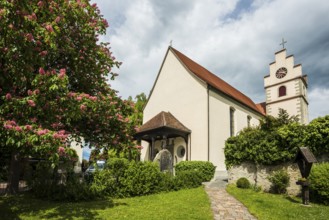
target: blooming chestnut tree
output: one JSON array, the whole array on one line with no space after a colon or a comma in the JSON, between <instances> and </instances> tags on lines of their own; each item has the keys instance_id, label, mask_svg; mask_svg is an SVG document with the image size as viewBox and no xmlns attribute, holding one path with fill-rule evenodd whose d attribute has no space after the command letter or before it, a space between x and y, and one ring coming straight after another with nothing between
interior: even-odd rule
<instances>
[{"instance_id":1,"label":"blooming chestnut tree","mask_svg":"<svg viewBox=\"0 0 329 220\"><path fill-rule=\"evenodd\" d=\"M9 0L0 2L0 151L10 152L11 156L9 179L9 192L13 193L17 192L18 186L19 162L24 157L33 156L50 160L54 165L61 159L75 160L76 154L69 148L68 140L83 138L97 148L114 149L119 151L132 144L133 123L128 119L134 109L130 102L122 100L109 86L107 82L108 78L114 79L116 74L111 71L112 67L121 65L111 54L108 43L100 43L98 39L99 35L104 34L108 25L95 4L91 5L88 0Z\"/></svg>"}]
</instances>

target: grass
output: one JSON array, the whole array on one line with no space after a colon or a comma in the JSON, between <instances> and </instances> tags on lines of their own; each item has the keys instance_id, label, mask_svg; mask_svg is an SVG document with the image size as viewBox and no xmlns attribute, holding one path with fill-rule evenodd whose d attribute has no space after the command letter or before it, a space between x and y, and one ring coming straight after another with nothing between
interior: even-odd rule
<instances>
[{"instance_id":1,"label":"grass","mask_svg":"<svg viewBox=\"0 0 329 220\"><path fill-rule=\"evenodd\" d=\"M72 203L66 202L53 202L36 199L27 194L16 196L4 196L0 197L0 219L59 219L61 220L68 219L144 219L160 220L171 219L193 219L204 220L213 218L209 200L203 188L199 187L194 189L182 190L175 192L163 193L146 196L122 199L109 200L102 200L87 202Z\"/></svg>"},{"instance_id":2,"label":"grass","mask_svg":"<svg viewBox=\"0 0 329 220\"><path fill-rule=\"evenodd\" d=\"M248 208L250 212L260 220L288 220L293 219L304 220L327 220L329 215L329 206L320 205L316 204L311 204L311 206L305 206L301 205L301 198L292 197L285 195L276 195L267 193L257 192L250 189L241 189L236 187L230 184L227 188L228 192L240 201Z\"/></svg>"}]
</instances>

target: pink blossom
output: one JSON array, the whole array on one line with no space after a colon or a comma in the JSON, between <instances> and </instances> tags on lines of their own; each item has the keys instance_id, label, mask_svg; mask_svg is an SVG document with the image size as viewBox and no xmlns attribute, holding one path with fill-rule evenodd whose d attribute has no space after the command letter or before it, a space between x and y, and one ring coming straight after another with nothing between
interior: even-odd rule
<instances>
[{"instance_id":1,"label":"pink blossom","mask_svg":"<svg viewBox=\"0 0 329 220\"><path fill-rule=\"evenodd\" d=\"M59 78L63 78L64 77L66 73L66 69L62 68L64 69L60 69L60 71Z\"/></svg>"},{"instance_id":2,"label":"pink blossom","mask_svg":"<svg viewBox=\"0 0 329 220\"><path fill-rule=\"evenodd\" d=\"M41 67L39 69L39 74L44 75L45 74L45 70Z\"/></svg>"},{"instance_id":3,"label":"pink blossom","mask_svg":"<svg viewBox=\"0 0 329 220\"><path fill-rule=\"evenodd\" d=\"M46 25L46 27L45 27L47 31L52 32L54 31L52 25L48 25L50 24Z\"/></svg>"},{"instance_id":4,"label":"pink blossom","mask_svg":"<svg viewBox=\"0 0 329 220\"><path fill-rule=\"evenodd\" d=\"M12 97L10 93L7 93L5 97L6 97L7 100L10 100Z\"/></svg>"},{"instance_id":5,"label":"pink blossom","mask_svg":"<svg viewBox=\"0 0 329 220\"><path fill-rule=\"evenodd\" d=\"M31 118L30 121L34 123L37 121L37 118L33 117L35 118Z\"/></svg>"},{"instance_id":6,"label":"pink blossom","mask_svg":"<svg viewBox=\"0 0 329 220\"><path fill-rule=\"evenodd\" d=\"M58 150L59 155L62 155L60 156L65 155L65 148L63 147L59 147Z\"/></svg>"},{"instance_id":7,"label":"pink blossom","mask_svg":"<svg viewBox=\"0 0 329 220\"><path fill-rule=\"evenodd\" d=\"M33 92L37 95L41 92L39 91L41 90L37 89Z\"/></svg>"},{"instance_id":8,"label":"pink blossom","mask_svg":"<svg viewBox=\"0 0 329 220\"><path fill-rule=\"evenodd\" d=\"M81 105L80 106L80 110L84 111L86 108L87 107L83 104Z\"/></svg>"},{"instance_id":9,"label":"pink blossom","mask_svg":"<svg viewBox=\"0 0 329 220\"><path fill-rule=\"evenodd\" d=\"M55 20L56 23L59 23L61 19L60 16L57 16Z\"/></svg>"},{"instance_id":10,"label":"pink blossom","mask_svg":"<svg viewBox=\"0 0 329 220\"><path fill-rule=\"evenodd\" d=\"M105 26L105 27L109 27L108 23L106 19L103 19L102 22Z\"/></svg>"},{"instance_id":11,"label":"pink blossom","mask_svg":"<svg viewBox=\"0 0 329 220\"><path fill-rule=\"evenodd\" d=\"M44 2L40 1L37 3L38 7L43 7L43 3Z\"/></svg>"},{"instance_id":12,"label":"pink blossom","mask_svg":"<svg viewBox=\"0 0 329 220\"><path fill-rule=\"evenodd\" d=\"M35 103L33 100L27 100L29 106L34 107L35 107L36 104Z\"/></svg>"},{"instance_id":13,"label":"pink blossom","mask_svg":"<svg viewBox=\"0 0 329 220\"><path fill-rule=\"evenodd\" d=\"M9 124L4 124L4 128L9 130L13 128L13 126Z\"/></svg>"},{"instance_id":14,"label":"pink blossom","mask_svg":"<svg viewBox=\"0 0 329 220\"><path fill-rule=\"evenodd\" d=\"M33 95L33 92L30 90L28 90L27 93L29 96Z\"/></svg>"},{"instance_id":15,"label":"pink blossom","mask_svg":"<svg viewBox=\"0 0 329 220\"><path fill-rule=\"evenodd\" d=\"M76 97L76 99L77 101L81 101L83 99L81 98L83 97L80 96Z\"/></svg>"},{"instance_id":16,"label":"pink blossom","mask_svg":"<svg viewBox=\"0 0 329 220\"><path fill-rule=\"evenodd\" d=\"M67 69L63 68L61 69L60 70L61 75L62 74L66 74L66 70Z\"/></svg>"},{"instance_id":17,"label":"pink blossom","mask_svg":"<svg viewBox=\"0 0 329 220\"><path fill-rule=\"evenodd\" d=\"M143 149L143 147L139 145L137 145L136 148L139 149Z\"/></svg>"},{"instance_id":18,"label":"pink blossom","mask_svg":"<svg viewBox=\"0 0 329 220\"><path fill-rule=\"evenodd\" d=\"M97 99L98 98L94 96L90 96L89 99L93 101L96 101Z\"/></svg>"},{"instance_id":19,"label":"pink blossom","mask_svg":"<svg viewBox=\"0 0 329 220\"><path fill-rule=\"evenodd\" d=\"M53 133L53 137L56 139L66 140L64 139L66 139L68 135L63 134L65 133L58 132L54 134Z\"/></svg>"},{"instance_id":20,"label":"pink blossom","mask_svg":"<svg viewBox=\"0 0 329 220\"><path fill-rule=\"evenodd\" d=\"M49 131L48 129L45 129L37 131L37 135L39 135L39 136L47 134Z\"/></svg>"},{"instance_id":21,"label":"pink blossom","mask_svg":"<svg viewBox=\"0 0 329 220\"><path fill-rule=\"evenodd\" d=\"M21 132L22 130L23 129L19 126L16 126L15 129L16 131Z\"/></svg>"},{"instance_id":22,"label":"pink blossom","mask_svg":"<svg viewBox=\"0 0 329 220\"><path fill-rule=\"evenodd\" d=\"M32 126L30 125L26 125L25 128L27 130L32 130Z\"/></svg>"},{"instance_id":23,"label":"pink blossom","mask_svg":"<svg viewBox=\"0 0 329 220\"><path fill-rule=\"evenodd\" d=\"M39 54L40 56L45 57L48 53L48 51L44 50L43 52L42 50Z\"/></svg>"},{"instance_id":24,"label":"pink blossom","mask_svg":"<svg viewBox=\"0 0 329 220\"><path fill-rule=\"evenodd\" d=\"M37 20L37 17L35 13L31 13L33 14L31 15L33 20Z\"/></svg>"},{"instance_id":25,"label":"pink blossom","mask_svg":"<svg viewBox=\"0 0 329 220\"><path fill-rule=\"evenodd\" d=\"M26 39L30 42L34 40L34 38L32 34L30 33L29 33L25 35Z\"/></svg>"},{"instance_id":26,"label":"pink blossom","mask_svg":"<svg viewBox=\"0 0 329 220\"><path fill-rule=\"evenodd\" d=\"M72 97L76 96L76 93L73 92L69 92L68 95L68 97Z\"/></svg>"}]
</instances>

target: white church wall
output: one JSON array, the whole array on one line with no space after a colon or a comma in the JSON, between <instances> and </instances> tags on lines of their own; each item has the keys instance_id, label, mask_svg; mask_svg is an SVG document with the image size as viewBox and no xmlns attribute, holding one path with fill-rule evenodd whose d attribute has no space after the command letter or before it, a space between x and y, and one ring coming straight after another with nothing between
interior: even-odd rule
<instances>
[{"instance_id":1,"label":"white church wall","mask_svg":"<svg viewBox=\"0 0 329 220\"><path fill-rule=\"evenodd\" d=\"M209 123L209 159L216 167L216 171L222 171L226 170L225 161L225 157L224 152L225 142L230 136L230 108L232 107L235 109L234 118L235 135L244 128L248 126L248 116L251 116L250 126L257 126L259 123L260 116L255 113L239 103L221 95L213 91L209 91L209 114L210 118Z\"/></svg>"},{"instance_id":2,"label":"white church wall","mask_svg":"<svg viewBox=\"0 0 329 220\"><path fill-rule=\"evenodd\" d=\"M191 139L192 150L190 149L191 160L207 160L207 153L206 149L208 144L207 141L207 93L206 84L188 72L171 51L169 50L166 58L161 69L156 82L156 86L154 86L152 93L144 110L144 115L143 124L162 111L170 112L183 124L192 131L190 141ZM142 159L145 159L147 147L148 145L143 142Z\"/></svg>"},{"instance_id":3,"label":"white church wall","mask_svg":"<svg viewBox=\"0 0 329 220\"><path fill-rule=\"evenodd\" d=\"M300 104L300 99L293 99L295 100L290 100L286 102L282 102L274 103L267 107L268 113L269 114L275 116L277 116L279 112L279 108L284 109L288 112L290 116L297 115L301 114L300 113L300 111L298 107Z\"/></svg>"}]
</instances>

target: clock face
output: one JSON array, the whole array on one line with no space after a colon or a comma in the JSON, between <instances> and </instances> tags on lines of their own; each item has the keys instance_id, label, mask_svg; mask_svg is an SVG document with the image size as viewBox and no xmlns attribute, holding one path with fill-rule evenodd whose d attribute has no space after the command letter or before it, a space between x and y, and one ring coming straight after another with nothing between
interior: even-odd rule
<instances>
[{"instance_id":1,"label":"clock face","mask_svg":"<svg viewBox=\"0 0 329 220\"><path fill-rule=\"evenodd\" d=\"M279 68L276 72L276 76L279 80L280 79L286 76L287 72L287 69L284 67Z\"/></svg>"}]
</instances>

